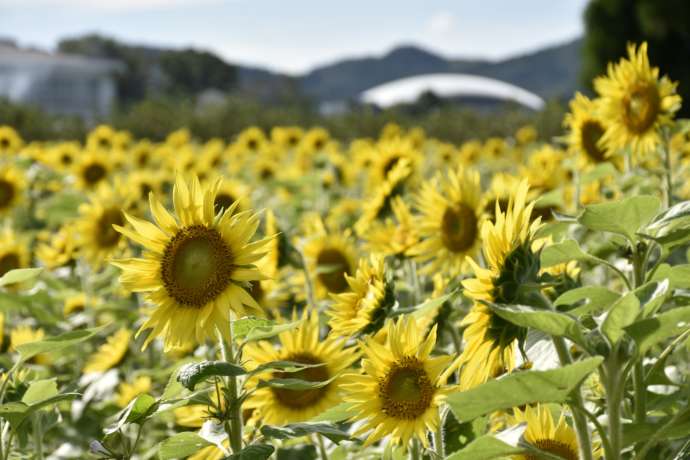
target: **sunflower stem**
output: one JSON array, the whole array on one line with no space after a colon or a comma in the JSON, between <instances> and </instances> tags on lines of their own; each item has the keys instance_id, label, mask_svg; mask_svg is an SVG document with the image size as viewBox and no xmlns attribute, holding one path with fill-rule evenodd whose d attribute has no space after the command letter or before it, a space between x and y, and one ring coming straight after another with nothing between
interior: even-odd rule
<instances>
[{"instance_id":1,"label":"sunflower stem","mask_svg":"<svg viewBox=\"0 0 690 460\"><path fill-rule=\"evenodd\" d=\"M665 196L665 202L666 208L670 208L672 206L673 198L673 188L671 162L671 154L670 143L668 133L664 130L664 143L663 147L664 155Z\"/></svg>"},{"instance_id":2,"label":"sunflower stem","mask_svg":"<svg viewBox=\"0 0 690 460\"><path fill-rule=\"evenodd\" d=\"M618 350L614 349L604 365L606 368L606 377L604 381L607 398L607 409L610 447L611 452L606 458L606 460L619 460L622 447L621 405L624 388L621 388L624 382L623 373L617 357Z\"/></svg>"},{"instance_id":3,"label":"sunflower stem","mask_svg":"<svg viewBox=\"0 0 690 460\"><path fill-rule=\"evenodd\" d=\"M443 429L448 412L444 411L440 418L440 422L438 428L433 434L434 438L434 448L437 455L439 459L445 459L445 450Z\"/></svg>"},{"instance_id":4,"label":"sunflower stem","mask_svg":"<svg viewBox=\"0 0 690 460\"><path fill-rule=\"evenodd\" d=\"M321 460L328 460L328 455L323 438L318 432L315 436L317 441L317 444L319 449L319 453Z\"/></svg>"},{"instance_id":5,"label":"sunflower stem","mask_svg":"<svg viewBox=\"0 0 690 460\"><path fill-rule=\"evenodd\" d=\"M633 377L634 399L634 420L638 423L643 423L646 419L646 388L644 382L644 370L642 360L642 356L634 365ZM633 251L633 257L634 287L638 288L644 283L644 267L646 263L644 255L636 247Z\"/></svg>"},{"instance_id":6,"label":"sunflower stem","mask_svg":"<svg viewBox=\"0 0 690 460\"><path fill-rule=\"evenodd\" d=\"M572 410L572 415L577 435L578 443L580 450L580 458L583 460L593 460L591 440L586 417L584 414L585 408L581 393L579 386L573 393L573 404L577 410ZM562 365L567 365L573 362L569 352L565 341L563 337L553 337L553 342Z\"/></svg>"},{"instance_id":7,"label":"sunflower stem","mask_svg":"<svg viewBox=\"0 0 690 460\"><path fill-rule=\"evenodd\" d=\"M420 444L417 438L416 437L411 440L410 455L410 460L422 460L420 445Z\"/></svg>"},{"instance_id":8,"label":"sunflower stem","mask_svg":"<svg viewBox=\"0 0 690 460\"><path fill-rule=\"evenodd\" d=\"M43 447L43 436L42 415L40 411L34 415L33 428L34 440L35 458L38 460L44 460Z\"/></svg>"},{"instance_id":9,"label":"sunflower stem","mask_svg":"<svg viewBox=\"0 0 690 460\"><path fill-rule=\"evenodd\" d=\"M224 422L225 431L228 435L232 452L236 454L242 450L242 439L243 425L241 409L241 404L238 397L238 392L237 377L233 376L229 376L226 381L227 389L227 396L228 418ZM223 334L219 332L219 339L222 359L232 364L237 364L234 349L232 333L232 327L230 324L228 339L224 340Z\"/></svg>"}]
</instances>

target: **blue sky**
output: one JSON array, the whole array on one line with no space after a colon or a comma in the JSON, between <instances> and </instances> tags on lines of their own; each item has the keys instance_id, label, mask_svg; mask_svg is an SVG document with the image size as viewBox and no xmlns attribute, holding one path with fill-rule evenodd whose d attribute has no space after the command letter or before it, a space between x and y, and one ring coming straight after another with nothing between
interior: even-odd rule
<instances>
[{"instance_id":1,"label":"blue sky","mask_svg":"<svg viewBox=\"0 0 690 460\"><path fill-rule=\"evenodd\" d=\"M59 38L97 31L130 42L178 47L192 46L213 51L230 61L256 65L289 73L298 73L341 58L382 54L399 44L416 44L451 57L482 57L496 59L570 40L582 33L582 16L587 0L352 0L330 1L291 0L0 0L0 35L14 38L22 44L52 49Z\"/></svg>"}]
</instances>

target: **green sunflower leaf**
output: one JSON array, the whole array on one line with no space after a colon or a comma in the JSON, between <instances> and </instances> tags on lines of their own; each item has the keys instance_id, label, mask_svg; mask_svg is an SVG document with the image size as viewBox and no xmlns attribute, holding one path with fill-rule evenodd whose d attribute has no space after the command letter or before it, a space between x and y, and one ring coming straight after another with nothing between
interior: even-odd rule
<instances>
[{"instance_id":1,"label":"green sunflower leaf","mask_svg":"<svg viewBox=\"0 0 690 460\"><path fill-rule=\"evenodd\" d=\"M145 393L139 395L128 404L126 408L119 413L118 421L104 430L105 434L111 434L119 430L125 425L131 423L135 423L142 425L151 416L155 413L159 405L159 401L151 395Z\"/></svg>"},{"instance_id":2,"label":"green sunflower leaf","mask_svg":"<svg viewBox=\"0 0 690 460\"><path fill-rule=\"evenodd\" d=\"M526 371L513 373L498 379L490 381L466 391L461 391L448 395L447 401L456 418L461 422L469 421L477 417L496 411L538 402L549 403L562 403L568 400L571 392L578 387L583 380L601 364L603 357L592 357L557 369L542 371Z\"/></svg>"},{"instance_id":3,"label":"green sunflower leaf","mask_svg":"<svg viewBox=\"0 0 690 460\"><path fill-rule=\"evenodd\" d=\"M635 322L624 328L627 333L637 344L640 354L644 354L655 345L667 339L680 334L690 329L690 307L683 307L670 310L650 318L643 319Z\"/></svg>"},{"instance_id":4,"label":"green sunflower leaf","mask_svg":"<svg viewBox=\"0 0 690 460\"><path fill-rule=\"evenodd\" d=\"M660 281L664 279L668 279L670 283L670 289L690 289L690 264L683 264L671 266L667 264L661 264L654 273L651 280L654 281Z\"/></svg>"},{"instance_id":5,"label":"green sunflower leaf","mask_svg":"<svg viewBox=\"0 0 690 460\"><path fill-rule=\"evenodd\" d=\"M342 431L327 423L296 423L283 426L270 426L268 425L261 427L261 432L266 438L286 439L304 436L315 433L321 434L337 444L343 440L350 439L350 435L346 432Z\"/></svg>"},{"instance_id":6,"label":"green sunflower leaf","mask_svg":"<svg viewBox=\"0 0 690 460\"><path fill-rule=\"evenodd\" d=\"M268 387L289 390L306 390L322 388L328 385L338 377L338 374L329 379L324 381L313 382L306 380L294 378L278 378L267 380L260 380L257 386L259 388Z\"/></svg>"},{"instance_id":7,"label":"green sunflower leaf","mask_svg":"<svg viewBox=\"0 0 690 460\"><path fill-rule=\"evenodd\" d=\"M32 381L22 398L22 402L30 406L31 405L55 396L59 393L57 386L56 378L48 379Z\"/></svg>"},{"instance_id":8,"label":"green sunflower leaf","mask_svg":"<svg viewBox=\"0 0 690 460\"><path fill-rule=\"evenodd\" d=\"M348 419L356 413L353 410L353 403L343 402L321 413L315 417L309 420L309 422L327 422L334 423L343 421Z\"/></svg>"},{"instance_id":9,"label":"green sunflower leaf","mask_svg":"<svg viewBox=\"0 0 690 460\"><path fill-rule=\"evenodd\" d=\"M287 323L278 324L273 321L261 318L251 317L247 317L233 322L232 326L234 337L245 342L261 340L267 339L276 336L282 332L294 329L303 322L299 320Z\"/></svg>"},{"instance_id":10,"label":"green sunflower leaf","mask_svg":"<svg viewBox=\"0 0 690 460\"><path fill-rule=\"evenodd\" d=\"M586 260L593 261L598 261L599 259L583 251L575 240L567 239L560 242L552 244L546 247L541 251L540 262L542 267L548 267L574 261Z\"/></svg>"},{"instance_id":11,"label":"green sunflower leaf","mask_svg":"<svg viewBox=\"0 0 690 460\"><path fill-rule=\"evenodd\" d=\"M309 368L322 367L326 365L325 363L307 364L294 361L270 361L272 362L265 363L248 373L253 375L270 370L276 370L285 373L294 373Z\"/></svg>"},{"instance_id":12,"label":"green sunflower leaf","mask_svg":"<svg viewBox=\"0 0 690 460\"><path fill-rule=\"evenodd\" d=\"M609 308L621 295L601 286L586 286L567 291L557 298L554 302L554 306L559 310L563 310L568 306L573 308L567 309L568 313L579 316L583 314L602 311Z\"/></svg>"},{"instance_id":13,"label":"green sunflower leaf","mask_svg":"<svg viewBox=\"0 0 690 460\"><path fill-rule=\"evenodd\" d=\"M632 242L637 241L637 232L654 218L661 206L660 200L653 196L641 195L627 198L617 201L588 205L578 219L579 223L590 230L608 232L622 235Z\"/></svg>"},{"instance_id":14,"label":"green sunflower leaf","mask_svg":"<svg viewBox=\"0 0 690 460\"><path fill-rule=\"evenodd\" d=\"M616 344L623 336L625 332L624 328L628 326L634 322L640 311L640 301L634 292L630 292L616 301L609 310L601 326L601 330L612 344Z\"/></svg>"},{"instance_id":15,"label":"green sunflower leaf","mask_svg":"<svg viewBox=\"0 0 690 460\"><path fill-rule=\"evenodd\" d=\"M178 372L177 379L183 386L189 390L193 390L197 384L213 376L236 376L243 375L247 373L245 369L238 365L229 363L225 361L204 361L197 363L192 363L182 366Z\"/></svg>"},{"instance_id":16,"label":"green sunflower leaf","mask_svg":"<svg viewBox=\"0 0 690 460\"><path fill-rule=\"evenodd\" d=\"M160 443L158 447L158 456L160 460L169 460L188 457L206 447L214 445L195 433L189 432L184 432L178 433Z\"/></svg>"},{"instance_id":17,"label":"green sunflower leaf","mask_svg":"<svg viewBox=\"0 0 690 460\"><path fill-rule=\"evenodd\" d=\"M29 405L23 402L13 402L0 405L0 418L6 419L11 425L13 430L18 430L27 418L40 409L56 404L63 401L75 399L81 395L78 393L65 393L52 396L33 403Z\"/></svg>"},{"instance_id":18,"label":"green sunflower leaf","mask_svg":"<svg viewBox=\"0 0 690 460\"><path fill-rule=\"evenodd\" d=\"M55 352L76 345L89 339L97 334L108 325L87 329L72 331L56 336L33 342L27 343L17 346L17 350L20 354L22 361L27 361L38 354L50 352Z\"/></svg>"},{"instance_id":19,"label":"green sunflower leaf","mask_svg":"<svg viewBox=\"0 0 690 460\"><path fill-rule=\"evenodd\" d=\"M489 460L503 458L508 456L520 454L526 451L522 448L512 446L502 441L491 435L484 435L474 440L461 450L454 453L447 457L446 460Z\"/></svg>"},{"instance_id":20,"label":"green sunflower leaf","mask_svg":"<svg viewBox=\"0 0 690 460\"><path fill-rule=\"evenodd\" d=\"M17 269L11 270L4 274L0 279L0 287L24 282L36 278L43 270L43 268L21 268Z\"/></svg>"},{"instance_id":21,"label":"green sunflower leaf","mask_svg":"<svg viewBox=\"0 0 690 460\"><path fill-rule=\"evenodd\" d=\"M573 318L567 314L554 311L539 309L523 305L506 305L488 304L489 308L499 316L504 319L518 326L536 329L552 336L568 337L576 343L580 344L584 344L584 337L579 323Z\"/></svg>"},{"instance_id":22,"label":"green sunflower leaf","mask_svg":"<svg viewBox=\"0 0 690 460\"><path fill-rule=\"evenodd\" d=\"M273 446L265 444L255 444L243 448L240 452L230 455L223 460L268 460L273 453L275 449Z\"/></svg>"}]
</instances>

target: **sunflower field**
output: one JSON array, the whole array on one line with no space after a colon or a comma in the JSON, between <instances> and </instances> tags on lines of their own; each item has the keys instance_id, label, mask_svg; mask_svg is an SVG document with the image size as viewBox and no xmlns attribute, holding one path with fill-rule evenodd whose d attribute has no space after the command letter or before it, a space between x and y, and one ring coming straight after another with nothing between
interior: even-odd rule
<instances>
[{"instance_id":1,"label":"sunflower field","mask_svg":"<svg viewBox=\"0 0 690 460\"><path fill-rule=\"evenodd\" d=\"M510 137L450 144L390 123L377 138L334 139L323 128L276 127L267 132L252 126L231 140L195 141L185 128L171 133L164 142L154 143L101 124L83 142L25 142L12 126L0 127L0 460L19 459L420 459L681 460L690 457L690 123L674 118L682 103L674 83L648 62L646 43L638 45L594 82L595 99L577 93L563 122L565 136L540 143L535 128L527 125Z\"/></svg>"}]
</instances>

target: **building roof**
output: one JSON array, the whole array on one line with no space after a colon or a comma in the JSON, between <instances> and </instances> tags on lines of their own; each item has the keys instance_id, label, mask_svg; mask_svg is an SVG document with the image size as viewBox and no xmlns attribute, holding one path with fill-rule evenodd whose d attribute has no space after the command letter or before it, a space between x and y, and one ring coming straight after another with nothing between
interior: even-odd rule
<instances>
[{"instance_id":1,"label":"building roof","mask_svg":"<svg viewBox=\"0 0 690 460\"><path fill-rule=\"evenodd\" d=\"M359 100L365 103L369 103L384 108L403 103L414 103L424 92L431 92L440 97L483 97L511 101L535 110L541 109L544 105L543 99L533 93L511 84L502 81L480 76L465 74L449 74L430 74L404 78L382 84L369 89L360 94Z\"/></svg>"}]
</instances>

